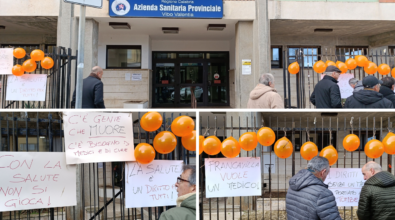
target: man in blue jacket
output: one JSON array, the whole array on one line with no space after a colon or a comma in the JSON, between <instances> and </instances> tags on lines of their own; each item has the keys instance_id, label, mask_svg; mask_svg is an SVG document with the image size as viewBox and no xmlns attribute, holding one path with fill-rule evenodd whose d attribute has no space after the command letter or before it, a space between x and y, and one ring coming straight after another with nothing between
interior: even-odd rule
<instances>
[{"instance_id":1,"label":"man in blue jacket","mask_svg":"<svg viewBox=\"0 0 395 220\"><path fill-rule=\"evenodd\" d=\"M322 80L317 83L312 94L310 98L311 103L317 107L315 108L342 108L341 101L341 97L340 90L338 84L338 79L341 73L341 71L335 66L328 66L326 70L323 74L325 74Z\"/></svg>"},{"instance_id":2,"label":"man in blue jacket","mask_svg":"<svg viewBox=\"0 0 395 220\"><path fill-rule=\"evenodd\" d=\"M286 197L286 202L287 220L300 220L304 219L315 220L341 220L335 198L332 192L328 189L328 185L324 184L325 179L329 173L330 168L328 160L323 157L317 156L309 161L307 168L300 171L289 180L289 188Z\"/></svg>"}]
</instances>

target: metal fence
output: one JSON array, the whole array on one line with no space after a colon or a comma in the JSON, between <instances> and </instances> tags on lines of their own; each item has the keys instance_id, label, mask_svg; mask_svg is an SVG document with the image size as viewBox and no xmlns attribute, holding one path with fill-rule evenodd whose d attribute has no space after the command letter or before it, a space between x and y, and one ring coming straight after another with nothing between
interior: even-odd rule
<instances>
[{"instance_id":1,"label":"metal fence","mask_svg":"<svg viewBox=\"0 0 395 220\"><path fill-rule=\"evenodd\" d=\"M201 113L200 120L200 135L208 132L223 133L222 137L217 135L221 141L231 136L237 139L243 133L249 131L257 131L264 126L270 127L276 133L276 141L285 136L293 143L294 151L288 159L281 159L274 155L273 146L263 146L259 144L255 150L249 152L242 150L238 157L261 157L261 168L262 196L211 198L205 198L205 158L216 157L224 157L221 153L215 156L210 156L204 153L199 157L200 168L199 172L200 178L200 191L199 206L201 215L200 219L271 219L286 219L285 198L289 183L289 179L300 170L305 168L308 162L301 157L299 152L302 144L309 140L314 142L318 147L319 151L324 147L331 144L337 149L339 156L338 161L331 167L340 168L361 168L367 161L374 160L367 157L364 152L364 145L372 138L382 140L388 131L392 129L391 125L395 118L395 113L381 113L371 117L372 113L355 113L353 117L340 115L340 116L329 115L320 117L294 117L295 113L262 113L262 122L257 122L256 117L243 117L223 116L224 124L217 124L218 117L211 118ZM353 152L346 151L342 146L342 141L345 136L351 133L357 135L361 141L360 148ZM392 167L394 163L393 156L385 153L379 158L375 159L384 169L394 174ZM343 219L357 219L355 207L339 207L339 211ZM304 113L308 115L318 115L322 113ZM240 123L244 126L233 126Z\"/></svg>"},{"instance_id":2,"label":"metal fence","mask_svg":"<svg viewBox=\"0 0 395 220\"><path fill-rule=\"evenodd\" d=\"M7 83L8 75L1 75L0 79L1 81L1 100L2 108L17 109L46 109L71 108L71 96L73 92L71 86L74 80L72 80L72 73L76 78L76 70L77 66L76 64L77 56L73 56L70 48L58 47L51 46L44 50L43 50L46 56L48 56L52 58L54 62L54 67L48 70L42 68L40 64L37 65L37 69L30 74L47 74L47 81L45 101L6 101L7 91ZM35 49L39 49L39 46L22 46L27 53L24 59L18 59L14 58L14 65L18 64L22 65L24 61L30 58L30 54L29 52ZM8 47L3 45L2 47ZM75 88L75 81L74 86Z\"/></svg>"},{"instance_id":3,"label":"metal fence","mask_svg":"<svg viewBox=\"0 0 395 220\"><path fill-rule=\"evenodd\" d=\"M312 68L315 62L321 60L323 61L330 60L334 62L340 61L344 62L349 58L354 58L358 55L363 55L367 57L369 61L376 63L377 65L384 63L388 64L391 68L391 69L395 67L395 49L391 49L382 51L370 51L369 48L355 48L339 48L334 51L331 50L320 53L320 48L306 49L299 49L291 56L288 50L283 51L284 64L283 67L283 72L284 104L285 108L314 108L314 105L308 100L314 90L315 85L321 80L321 74L317 74ZM354 74L354 78L361 80L369 74L364 72L363 67L358 67L353 70L348 70L348 73ZM288 66L295 61L299 63L300 67L299 73L294 76L288 72ZM384 77L377 72L373 75L380 79ZM391 73L387 75L391 77Z\"/></svg>"},{"instance_id":4,"label":"metal fence","mask_svg":"<svg viewBox=\"0 0 395 220\"><path fill-rule=\"evenodd\" d=\"M29 210L6 212L0 212L0 219L13 219L58 220L62 219L73 220L98 220L102 219L125 220L146 219L150 220L159 219L161 213L173 207L125 208L125 180L123 176L125 166L125 162L104 162L102 163L93 163L81 164L77 166L77 206L34 210ZM0 112L0 129L2 136L0 144L1 151L46 152L64 152L64 137L62 113L54 112L47 113L39 112L16 112L10 113ZM135 146L140 143L148 143L152 144L156 134L169 128L169 124L176 117L182 113L161 113L165 120L167 116L171 121L164 121L160 129L154 132L147 132L141 129L139 121L142 113L138 113L138 117L134 121L134 138ZM177 136L177 145L174 151L168 154L156 154L155 160L183 160L185 164L190 164L190 160L194 155L181 146L181 139Z\"/></svg>"}]
</instances>

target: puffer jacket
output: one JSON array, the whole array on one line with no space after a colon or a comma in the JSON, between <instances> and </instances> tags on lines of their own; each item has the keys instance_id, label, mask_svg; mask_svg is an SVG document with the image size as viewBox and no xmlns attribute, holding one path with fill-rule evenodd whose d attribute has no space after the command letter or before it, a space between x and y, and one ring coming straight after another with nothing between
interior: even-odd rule
<instances>
[{"instance_id":1,"label":"puffer jacket","mask_svg":"<svg viewBox=\"0 0 395 220\"><path fill-rule=\"evenodd\" d=\"M179 206L179 207L172 208L162 213L159 219L160 220L196 220L196 193L190 195L186 194L187 198L184 199ZM177 200L177 204L179 202L180 196Z\"/></svg>"},{"instance_id":2,"label":"puffer jacket","mask_svg":"<svg viewBox=\"0 0 395 220\"><path fill-rule=\"evenodd\" d=\"M362 83L362 80L358 81L358 82L356 86L353 91L353 92L357 92L365 89L364 88L364 87Z\"/></svg>"},{"instance_id":3,"label":"puffer jacket","mask_svg":"<svg viewBox=\"0 0 395 220\"><path fill-rule=\"evenodd\" d=\"M360 196L358 208L357 213L359 220L395 220L395 177L390 172L382 171L369 178L365 183L362 189Z\"/></svg>"},{"instance_id":4,"label":"puffer jacket","mask_svg":"<svg viewBox=\"0 0 395 220\"><path fill-rule=\"evenodd\" d=\"M289 184L289 188L286 196L286 200L287 220L342 220L340 216L334 195L322 181L313 175L310 171L303 169L290 179Z\"/></svg>"},{"instance_id":5,"label":"puffer jacket","mask_svg":"<svg viewBox=\"0 0 395 220\"><path fill-rule=\"evenodd\" d=\"M275 109L283 109L284 107L284 103L282 98L281 97L274 88L259 83L250 93L250 96L247 104L247 108L256 108Z\"/></svg>"},{"instance_id":6,"label":"puffer jacket","mask_svg":"<svg viewBox=\"0 0 395 220\"><path fill-rule=\"evenodd\" d=\"M395 94L393 90L392 89L385 86L381 86L379 93L380 93L386 98L392 102L395 108Z\"/></svg>"},{"instance_id":7,"label":"puffer jacket","mask_svg":"<svg viewBox=\"0 0 395 220\"><path fill-rule=\"evenodd\" d=\"M341 101L341 95L337 80L330 76L326 75L325 75L322 80L319 81L316 85L313 92L310 97L310 100L312 104L316 106L316 108L342 108Z\"/></svg>"},{"instance_id":8,"label":"puffer jacket","mask_svg":"<svg viewBox=\"0 0 395 220\"><path fill-rule=\"evenodd\" d=\"M394 107L391 101L385 98L384 98L382 94L372 90L362 90L357 92L353 92L353 95L347 98L344 108L392 108Z\"/></svg>"}]
</instances>

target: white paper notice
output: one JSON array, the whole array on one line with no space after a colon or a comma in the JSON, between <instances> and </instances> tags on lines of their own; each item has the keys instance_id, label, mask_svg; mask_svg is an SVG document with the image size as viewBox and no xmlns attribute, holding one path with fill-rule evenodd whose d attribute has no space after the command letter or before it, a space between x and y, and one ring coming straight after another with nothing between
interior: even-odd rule
<instances>
[{"instance_id":1,"label":"white paper notice","mask_svg":"<svg viewBox=\"0 0 395 220\"><path fill-rule=\"evenodd\" d=\"M13 101L45 101L46 90L47 78L47 74L25 74L21 76L16 76L12 75L8 76L7 85L6 100Z\"/></svg>"},{"instance_id":2,"label":"white paper notice","mask_svg":"<svg viewBox=\"0 0 395 220\"><path fill-rule=\"evenodd\" d=\"M131 73L125 73L125 79L126 81L130 81L131 79Z\"/></svg>"},{"instance_id":3,"label":"white paper notice","mask_svg":"<svg viewBox=\"0 0 395 220\"><path fill-rule=\"evenodd\" d=\"M337 206L358 206L360 195L361 190L365 182L360 168L331 168L329 174L324 183L328 185L328 187L333 193L336 199Z\"/></svg>"},{"instance_id":4,"label":"white paper notice","mask_svg":"<svg viewBox=\"0 0 395 220\"><path fill-rule=\"evenodd\" d=\"M251 59L243 59L242 62L242 75L251 75Z\"/></svg>"},{"instance_id":5,"label":"white paper notice","mask_svg":"<svg viewBox=\"0 0 395 220\"><path fill-rule=\"evenodd\" d=\"M170 160L155 160L149 164L141 164L137 162L128 162L125 169L126 199L126 208L146 207L167 206L176 205L176 199L178 198L177 189L175 185L178 177L182 174L182 169L183 161L179 160L178 161Z\"/></svg>"},{"instance_id":6,"label":"white paper notice","mask_svg":"<svg viewBox=\"0 0 395 220\"><path fill-rule=\"evenodd\" d=\"M338 85L340 89L341 97L343 99L345 99L349 97L353 94L353 90L354 90L349 84L349 80L353 78L354 78L354 74L349 73L345 73L340 75L337 81L338 81ZM326 74L321 74L321 78L322 80L325 75Z\"/></svg>"},{"instance_id":7,"label":"white paper notice","mask_svg":"<svg viewBox=\"0 0 395 220\"><path fill-rule=\"evenodd\" d=\"M13 48L0 48L0 75L5 75L12 74L13 60Z\"/></svg>"},{"instance_id":8,"label":"white paper notice","mask_svg":"<svg viewBox=\"0 0 395 220\"><path fill-rule=\"evenodd\" d=\"M65 144L67 164L75 164L97 162L126 161L134 161L134 138L132 114L124 113L100 113L88 112L82 113L70 112L66 112L63 117L64 121Z\"/></svg>"},{"instance_id":9,"label":"white paper notice","mask_svg":"<svg viewBox=\"0 0 395 220\"><path fill-rule=\"evenodd\" d=\"M66 165L65 157L65 153L35 152L0 152L0 170L1 174L0 183L0 211L6 211L49 208L54 207L74 206L77 202L76 195L76 165Z\"/></svg>"},{"instance_id":10,"label":"white paper notice","mask_svg":"<svg viewBox=\"0 0 395 220\"><path fill-rule=\"evenodd\" d=\"M132 74L132 81L141 81L142 79L142 74L140 73L136 74Z\"/></svg>"},{"instance_id":11,"label":"white paper notice","mask_svg":"<svg viewBox=\"0 0 395 220\"><path fill-rule=\"evenodd\" d=\"M239 158L215 158L205 159L206 185L206 198L221 197L248 196L261 195L261 173L260 158L244 157Z\"/></svg>"}]
</instances>

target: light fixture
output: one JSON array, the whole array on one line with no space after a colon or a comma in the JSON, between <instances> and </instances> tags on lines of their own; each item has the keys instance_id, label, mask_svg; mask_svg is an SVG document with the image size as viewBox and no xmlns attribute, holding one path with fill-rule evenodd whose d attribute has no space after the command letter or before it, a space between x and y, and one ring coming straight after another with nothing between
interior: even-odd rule
<instances>
[{"instance_id":1,"label":"light fixture","mask_svg":"<svg viewBox=\"0 0 395 220\"><path fill-rule=\"evenodd\" d=\"M0 29L5 29L5 26L1 25L0 24Z\"/></svg>"},{"instance_id":2,"label":"light fixture","mask_svg":"<svg viewBox=\"0 0 395 220\"><path fill-rule=\"evenodd\" d=\"M209 24L207 28L208 31L222 31L226 28L226 24Z\"/></svg>"},{"instance_id":3,"label":"light fixture","mask_svg":"<svg viewBox=\"0 0 395 220\"><path fill-rule=\"evenodd\" d=\"M314 28L314 32L333 32L333 29L319 28L315 29Z\"/></svg>"},{"instance_id":4,"label":"light fixture","mask_svg":"<svg viewBox=\"0 0 395 220\"><path fill-rule=\"evenodd\" d=\"M177 27L163 27L162 30L164 34L178 34L179 30L179 28Z\"/></svg>"},{"instance_id":5,"label":"light fixture","mask_svg":"<svg viewBox=\"0 0 395 220\"><path fill-rule=\"evenodd\" d=\"M128 23L122 22L109 22L109 26L110 26L114 29L131 29L130 25Z\"/></svg>"}]
</instances>

